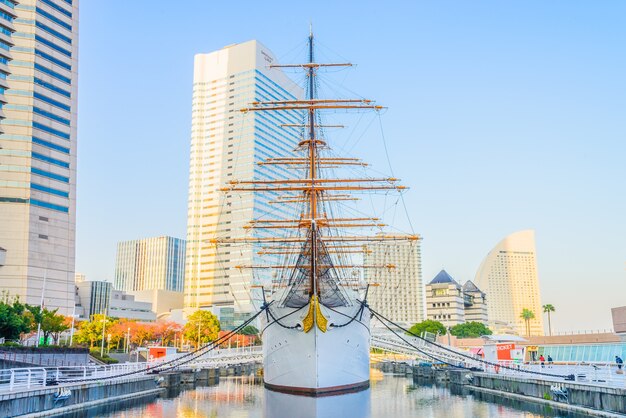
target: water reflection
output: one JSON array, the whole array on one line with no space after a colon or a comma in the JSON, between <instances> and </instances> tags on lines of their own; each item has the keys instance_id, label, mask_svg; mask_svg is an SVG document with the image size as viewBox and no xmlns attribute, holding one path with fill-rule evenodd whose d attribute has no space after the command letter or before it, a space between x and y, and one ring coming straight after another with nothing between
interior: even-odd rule
<instances>
[{"instance_id":1,"label":"water reflection","mask_svg":"<svg viewBox=\"0 0 626 418\"><path fill-rule=\"evenodd\" d=\"M122 410L92 410L79 416L130 418L146 417L151 418L179 417L188 418L290 418L295 417L312 418L359 417L368 418L388 417L395 418L413 417L428 418L502 417L530 417L559 416L555 411L547 410L542 406L508 401L502 398L472 394L465 388L437 386L429 382L415 381L407 377L379 374L372 377L371 388L361 392L344 395L318 398L304 397L273 392L265 389L260 379L252 377L230 377L220 379L219 383L211 386L194 388L171 394L174 398L161 398L131 407L127 403ZM559 415L564 417L573 415Z\"/></svg>"},{"instance_id":2,"label":"water reflection","mask_svg":"<svg viewBox=\"0 0 626 418\"><path fill-rule=\"evenodd\" d=\"M295 417L304 418L356 417L371 418L371 393L370 389L343 395L322 397L318 398L298 396L274 392L264 389L265 406L264 410L265 412L264 417L281 418L291 418Z\"/></svg>"}]
</instances>

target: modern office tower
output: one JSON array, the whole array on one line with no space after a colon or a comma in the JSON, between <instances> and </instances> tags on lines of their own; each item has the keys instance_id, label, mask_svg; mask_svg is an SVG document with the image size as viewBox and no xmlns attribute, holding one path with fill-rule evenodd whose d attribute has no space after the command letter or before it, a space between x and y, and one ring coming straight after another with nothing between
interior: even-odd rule
<instances>
[{"instance_id":1,"label":"modern office tower","mask_svg":"<svg viewBox=\"0 0 626 418\"><path fill-rule=\"evenodd\" d=\"M425 319L424 310L424 297L421 270L421 263L420 240L416 241L407 241L383 242L367 245L364 260L364 265L393 265L395 268L385 269L365 269L365 276L369 284L379 284L375 287L370 287L368 294L369 304L382 315L390 319L412 325Z\"/></svg>"},{"instance_id":2,"label":"modern office tower","mask_svg":"<svg viewBox=\"0 0 626 418\"><path fill-rule=\"evenodd\" d=\"M474 281L488 296L488 315L490 323L495 331L502 325L511 328L518 334L526 335L526 321L520 317L524 309L528 309L534 313L534 319L530 320L530 335L544 335L539 283L537 271L534 231L530 230L525 230L511 234L498 243L486 256L479 268Z\"/></svg>"},{"instance_id":3,"label":"modern office tower","mask_svg":"<svg viewBox=\"0 0 626 418\"><path fill-rule=\"evenodd\" d=\"M441 270L431 282L426 285L426 301L427 319L441 322L446 328L454 326L465 322L465 301L462 286L456 281L444 270Z\"/></svg>"},{"instance_id":4,"label":"modern office tower","mask_svg":"<svg viewBox=\"0 0 626 418\"><path fill-rule=\"evenodd\" d=\"M486 294L479 289L470 279L462 286L464 297L464 306L465 322L478 322L488 326L488 311Z\"/></svg>"},{"instance_id":5,"label":"modern office tower","mask_svg":"<svg viewBox=\"0 0 626 418\"><path fill-rule=\"evenodd\" d=\"M277 62L273 54L264 46L255 40L226 47L216 52L195 55L193 93L186 264L185 271L185 306L187 310L217 306L231 306L238 312L252 312L250 285L253 281L252 272L236 266L263 262L253 248L230 244L215 245L211 240L215 238L243 237L246 232L243 227L254 218L262 218L270 213L275 217L287 216L286 206L268 203L275 197L268 193L238 194L227 200L220 189L232 180L248 180L254 178L272 179L258 172L257 164L265 159L290 155L300 139L300 129L281 125L302 123L302 116L295 111L241 113L241 109L247 107L255 100L269 101L290 100L302 98L302 90L279 69L269 67ZM279 165L263 172L273 172L278 177L287 177L294 174ZM255 276L254 281L264 282L272 278Z\"/></svg>"},{"instance_id":6,"label":"modern office tower","mask_svg":"<svg viewBox=\"0 0 626 418\"><path fill-rule=\"evenodd\" d=\"M4 114L2 110L3 105L7 103L5 92L9 87L9 86L6 80L10 72L8 64L12 57L9 51L14 44L12 38L12 33L16 31L13 22L16 16L15 7L18 1L12 0L0 1L0 120L4 119ZM2 133L1 126L0 127L0 133Z\"/></svg>"},{"instance_id":7,"label":"modern office tower","mask_svg":"<svg viewBox=\"0 0 626 418\"><path fill-rule=\"evenodd\" d=\"M78 16L79 0L22 0L14 9L17 18L13 22L16 31L12 35L13 47L9 50L13 60L8 63L7 89L4 93L5 104L3 110L5 118L0 123L3 132L0 136L0 245L7 251L5 265L0 268L0 287L12 295L19 296L23 302L38 305L44 293L46 307L57 308L64 314L72 314L74 302L76 175L77 127ZM0 35L0 58L6 51L6 31ZM0 69L7 70L7 63L0 60ZM7 1L0 1L0 9L8 5Z\"/></svg>"},{"instance_id":8,"label":"modern office tower","mask_svg":"<svg viewBox=\"0 0 626 418\"><path fill-rule=\"evenodd\" d=\"M185 253L185 240L166 236L119 242L117 246L114 289L128 292L150 290L164 290L178 292L183 292Z\"/></svg>"}]
</instances>

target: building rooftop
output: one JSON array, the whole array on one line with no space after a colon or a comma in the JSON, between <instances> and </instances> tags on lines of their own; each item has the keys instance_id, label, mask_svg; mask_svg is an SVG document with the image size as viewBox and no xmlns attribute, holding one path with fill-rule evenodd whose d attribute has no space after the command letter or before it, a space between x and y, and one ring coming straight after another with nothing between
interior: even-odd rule
<instances>
[{"instance_id":1,"label":"building rooftop","mask_svg":"<svg viewBox=\"0 0 626 418\"><path fill-rule=\"evenodd\" d=\"M448 284L446 283L458 285L458 281L457 283L445 270L441 270L429 284Z\"/></svg>"},{"instance_id":2,"label":"building rooftop","mask_svg":"<svg viewBox=\"0 0 626 418\"><path fill-rule=\"evenodd\" d=\"M470 280L468 280L463 286L463 290L466 292L471 292L485 294Z\"/></svg>"}]
</instances>

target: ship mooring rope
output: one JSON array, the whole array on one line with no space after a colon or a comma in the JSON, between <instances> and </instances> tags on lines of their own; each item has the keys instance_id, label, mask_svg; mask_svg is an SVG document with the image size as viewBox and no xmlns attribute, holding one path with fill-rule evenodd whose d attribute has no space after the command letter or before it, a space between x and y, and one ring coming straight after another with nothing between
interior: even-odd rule
<instances>
[{"instance_id":1,"label":"ship mooring rope","mask_svg":"<svg viewBox=\"0 0 626 418\"><path fill-rule=\"evenodd\" d=\"M269 305L263 305L260 310L240 325L231 331L221 337L182 356L157 365L152 368L140 369L111 376L76 379L60 379L55 382L60 383L67 383L96 381L114 379L133 375L143 373L157 374L180 366L186 364L215 349L221 344L229 339L257 318L263 311L267 309ZM180 361L188 357L192 357L186 360ZM169 367L163 367L169 365Z\"/></svg>"},{"instance_id":2,"label":"ship mooring rope","mask_svg":"<svg viewBox=\"0 0 626 418\"><path fill-rule=\"evenodd\" d=\"M502 365L484 359L473 357L432 341L430 341L416 334L385 317L370 308L370 310L375 317L388 329L406 343L421 353L431 358L436 358L433 356L424 352L408 342L389 326L390 324L410 335L436 347L472 361L499 368L528 374L560 378L567 380L573 380L574 376L572 375L563 375L529 370ZM467 367L455 365L443 361L441 362L456 367L468 369Z\"/></svg>"}]
</instances>

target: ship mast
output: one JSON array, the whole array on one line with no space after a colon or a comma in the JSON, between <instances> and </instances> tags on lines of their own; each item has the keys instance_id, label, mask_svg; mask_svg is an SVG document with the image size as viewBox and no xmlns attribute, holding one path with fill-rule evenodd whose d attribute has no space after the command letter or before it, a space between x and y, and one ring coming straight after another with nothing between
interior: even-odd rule
<instances>
[{"instance_id":1,"label":"ship mast","mask_svg":"<svg viewBox=\"0 0 626 418\"><path fill-rule=\"evenodd\" d=\"M249 222L244 229L281 230L297 229L302 232L296 235L239 237L235 238L217 238L209 240L217 245L222 243L259 244L266 245L258 254L273 254L285 256L284 265L242 265L237 267L243 269L285 269L292 272L289 282L293 285L290 295L297 299L308 293L308 299L299 301L305 304L310 300L318 300L325 304L330 302L325 299L329 294L341 294L340 273L343 269L366 268L394 268L390 265L356 265L342 261L345 254L368 252L365 243L383 241L416 241L421 238L416 235L392 234L378 234L374 236L338 233L345 228L381 228L386 225L377 222L379 218L364 218L332 217L320 206L339 201L357 200L349 192L368 191L401 191L407 188L397 184L398 178L326 178L323 170L347 166L368 166L356 158L332 157L320 154L320 150L328 148L326 142L319 136L320 127L342 127L338 125L323 125L317 122L317 110L370 110L378 111L384 108L367 99L317 99L316 76L321 67L350 67L351 63L316 63L314 55L314 37L311 30L308 39L308 61L303 64L273 64L268 68L301 68L306 72L308 85L305 99L252 102L249 107L240 110L244 113L284 111L302 112L303 124L284 123L284 127L302 127L302 137L295 150L300 156L273 157L257 163L261 166L278 165L301 170L301 176L270 180L253 179L249 180L231 180L221 190L228 193L232 192L275 193L277 197L268 203L281 204L299 204L304 206L299 217L288 219L260 219ZM291 255L299 255L295 264L287 262Z\"/></svg>"},{"instance_id":2,"label":"ship mast","mask_svg":"<svg viewBox=\"0 0 626 418\"><path fill-rule=\"evenodd\" d=\"M309 152L310 179L309 202L310 226L310 241L311 261L309 297L318 293L316 278L317 240L316 234L317 200L317 193L315 189L316 170L317 162L317 153L315 123L315 108L311 107L308 112L309 126L309 142L308 146ZM309 83L308 94L308 98L312 103L315 98L315 94L314 90L315 84L315 69L313 65L314 60L313 51L313 33L311 27L309 38L309 58L308 79Z\"/></svg>"}]
</instances>

